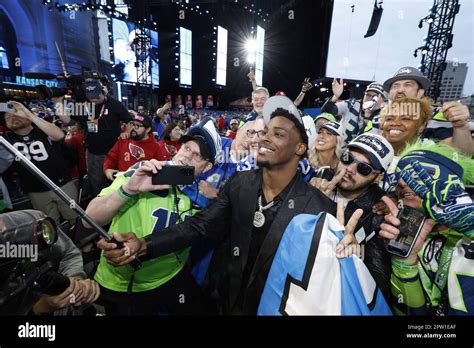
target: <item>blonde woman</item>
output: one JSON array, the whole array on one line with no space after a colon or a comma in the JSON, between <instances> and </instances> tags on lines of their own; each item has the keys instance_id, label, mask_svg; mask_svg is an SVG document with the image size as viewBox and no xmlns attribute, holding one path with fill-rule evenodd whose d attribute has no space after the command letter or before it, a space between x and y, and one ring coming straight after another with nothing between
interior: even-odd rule
<instances>
[{"instance_id":1,"label":"blonde woman","mask_svg":"<svg viewBox=\"0 0 474 348\"><path fill-rule=\"evenodd\" d=\"M311 165L316 169L326 166L329 166L336 173L339 162L339 158L342 153L342 150L346 145L342 136L341 135L341 125L336 122L327 122L319 127L317 131L317 136L314 145L309 152L309 160Z\"/></svg>"}]
</instances>

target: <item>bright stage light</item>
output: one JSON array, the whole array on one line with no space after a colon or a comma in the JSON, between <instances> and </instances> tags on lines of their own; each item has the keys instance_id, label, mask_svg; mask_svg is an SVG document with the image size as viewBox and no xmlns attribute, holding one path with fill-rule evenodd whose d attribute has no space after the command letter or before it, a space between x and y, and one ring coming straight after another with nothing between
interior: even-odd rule
<instances>
[{"instance_id":1,"label":"bright stage light","mask_svg":"<svg viewBox=\"0 0 474 348\"><path fill-rule=\"evenodd\" d=\"M249 54L251 53L255 53L257 49L257 47L256 40L250 39L245 44L246 49Z\"/></svg>"},{"instance_id":2,"label":"bright stage light","mask_svg":"<svg viewBox=\"0 0 474 348\"><path fill-rule=\"evenodd\" d=\"M255 63L256 59L255 53L249 53L247 56L247 62L252 65Z\"/></svg>"},{"instance_id":3,"label":"bright stage light","mask_svg":"<svg viewBox=\"0 0 474 348\"><path fill-rule=\"evenodd\" d=\"M257 44L256 40L252 39L248 39L246 43L245 44L245 48L247 52L247 62L252 65L255 64L256 58Z\"/></svg>"}]
</instances>

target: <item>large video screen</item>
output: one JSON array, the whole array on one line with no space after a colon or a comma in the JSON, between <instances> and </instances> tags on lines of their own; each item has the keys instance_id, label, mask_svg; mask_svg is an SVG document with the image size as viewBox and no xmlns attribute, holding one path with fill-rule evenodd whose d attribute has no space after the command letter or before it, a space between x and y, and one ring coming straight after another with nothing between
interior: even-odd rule
<instances>
[{"instance_id":1,"label":"large video screen","mask_svg":"<svg viewBox=\"0 0 474 348\"><path fill-rule=\"evenodd\" d=\"M266 30L259 26L257 26L257 34L256 47L257 45L256 57L255 76L257 85L262 86L263 84L263 69L264 51L265 31Z\"/></svg>"},{"instance_id":2,"label":"large video screen","mask_svg":"<svg viewBox=\"0 0 474 348\"><path fill-rule=\"evenodd\" d=\"M192 31L187 29L183 27L180 27L180 41L179 45L180 55L180 77L179 81L182 86L192 86Z\"/></svg>"},{"instance_id":3,"label":"large video screen","mask_svg":"<svg viewBox=\"0 0 474 348\"><path fill-rule=\"evenodd\" d=\"M414 57L414 50L423 45L428 32L429 23L423 23L422 29L418 27L420 20L428 15L434 0L398 1L384 1L382 6L384 10L381 19L377 32L372 37L364 38L370 23L375 1L359 0L335 0L333 11L326 71L326 77L332 77L382 82L391 77L400 67L409 66L418 68L421 62L421 51ZM474 2L470 0L460 0L460 10L455 19L453 31L454 35L453 46L448 52L447 60L456 60L461 63L466 61L470 67L474 65L474 50L473 45L466 45L466 33L472 32L472 14L474 10ZM474 93L474 79L468 75L464 92Z\"/></svg>"},{"instance_id":4,"label":"large video screen","mask_svg":"<svg viewBox=\"0 0 474 348\"><path fill-rule=\"evenodd\" d=\"M121 81L135 83L137 82L150 84L151 83L155 86L159 86L159 71L158 48L158 32L149 30L144 34L149 35L150 41L150 45L146 51L141 48L140 44L136 42L137 35L141 34L134 24L116 19L112 19L113 35L114 71L117 79ZM137 59L137 55L148 53L149 57L145 62L139 62L138 68L135 66ZM144 76L147 75L145 81Z\"/></svg>"},{"instance_id":5,"label":"large video screen","mask_svg":"<svg viewBox=\"0 0 474 348\"><path fill-rule=\"evenodd\" d=\"M59 13L55 11L45 11L46 7L39 1L17 0L19 1L0 1L0 75L4 81L16 81L16 76L21 77L27 72L62 74L63 70L56 44L63 58L68 73L73 74L81 73L83 69L97 70L98 66L96 51L94 27L91 25L93 12L71 12Z\"/></svg>"},{"instance_id":6,"label":"large video screen","mask_svg":"<svg viewBox=\"0 0 474 348\"><path fill-rule=\"evenodd\" d=\"M216 85L226 86L227 61L227 53L228 35L228 31L224 28L218 25L217 40L217 58L216 81Z\"/></svg>"}]
</instances>

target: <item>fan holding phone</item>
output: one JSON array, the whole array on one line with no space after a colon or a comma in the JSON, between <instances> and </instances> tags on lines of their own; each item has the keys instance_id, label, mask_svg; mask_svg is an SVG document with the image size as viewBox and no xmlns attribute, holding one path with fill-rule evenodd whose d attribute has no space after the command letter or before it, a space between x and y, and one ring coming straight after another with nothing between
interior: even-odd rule
<instances>
[{"instance_id":1,"label":"fan holding phone","mask_svg":"<svg viewBox=\"0 0 474 348\"><path fill-rule=\"evenodd\" d=\"M396 192L403 206L401 210L388 198L383 198L390 210L390 214L385 216L385 223L381 225L380 236L389 239L387 250L392 253L392 294L399 300L394 303L396 313L401 314L429 314L438 315L455 314L474 315L474 293L467 289L474 287L474 277L472 273L474 266L474 204L464 188L464 183L474 182L474 166L471 160L445 145L435 145L429 146L416 144L406 149L397 166L398 185Z\"/></svg>"},{"instance_id":2,"label":"fan holding phone","mask_svg":"<svg viewBox=\"0 0 474 348\"><path fill-rule=\"evenodd\" d=\"M159 233L164 228L181 222L196 212L195 203L196 195L188 194L185 189L191 185L198 187L193 178L211 169L221 147L220 139L211 119L207 117L180 139L182 146L171 162L161 162L154 159L136 164L122 175L117 176L110 187L104 189L88 206L87 213L100 224L112 223L108 233L113 233L116 240L120 242L131 232L143 237L153 233ZM130 267L110 265L103 256L94 277L103 290L103 297L108 299L105 309L108 315L157 315L163 307L171 314L198 314L204 311L200 298L186 265L189 257L189 247L143 263L142 268L133 275ZM114 243L108 243L102 239L98 245L105 250L115 249ZM178 302L180 293L188 299L184 305ZM170 291L176 291L176 295L170 295ZM125 251L123 257L128 257Z\"/></svg>"}]
</instances>

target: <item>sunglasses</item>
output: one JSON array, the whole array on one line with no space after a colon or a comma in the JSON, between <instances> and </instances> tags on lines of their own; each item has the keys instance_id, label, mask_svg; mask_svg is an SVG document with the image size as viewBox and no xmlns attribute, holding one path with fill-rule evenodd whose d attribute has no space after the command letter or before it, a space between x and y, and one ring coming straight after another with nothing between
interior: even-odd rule
<instances>
[{"instance_id":1,"label":"sunglasses","mask_svg":"<svg viewBox=\"0 0 474 348\"><path fill-rule=\"evenodd\" d=\"M348 151L347 151L342 154L340 159L341 163L342 163L347 166L352 164L353 163L357 163L357 172L363 176L368 176L374 172L378 172L369 164L358 160Z\"/></svg>"}]
</instances>

